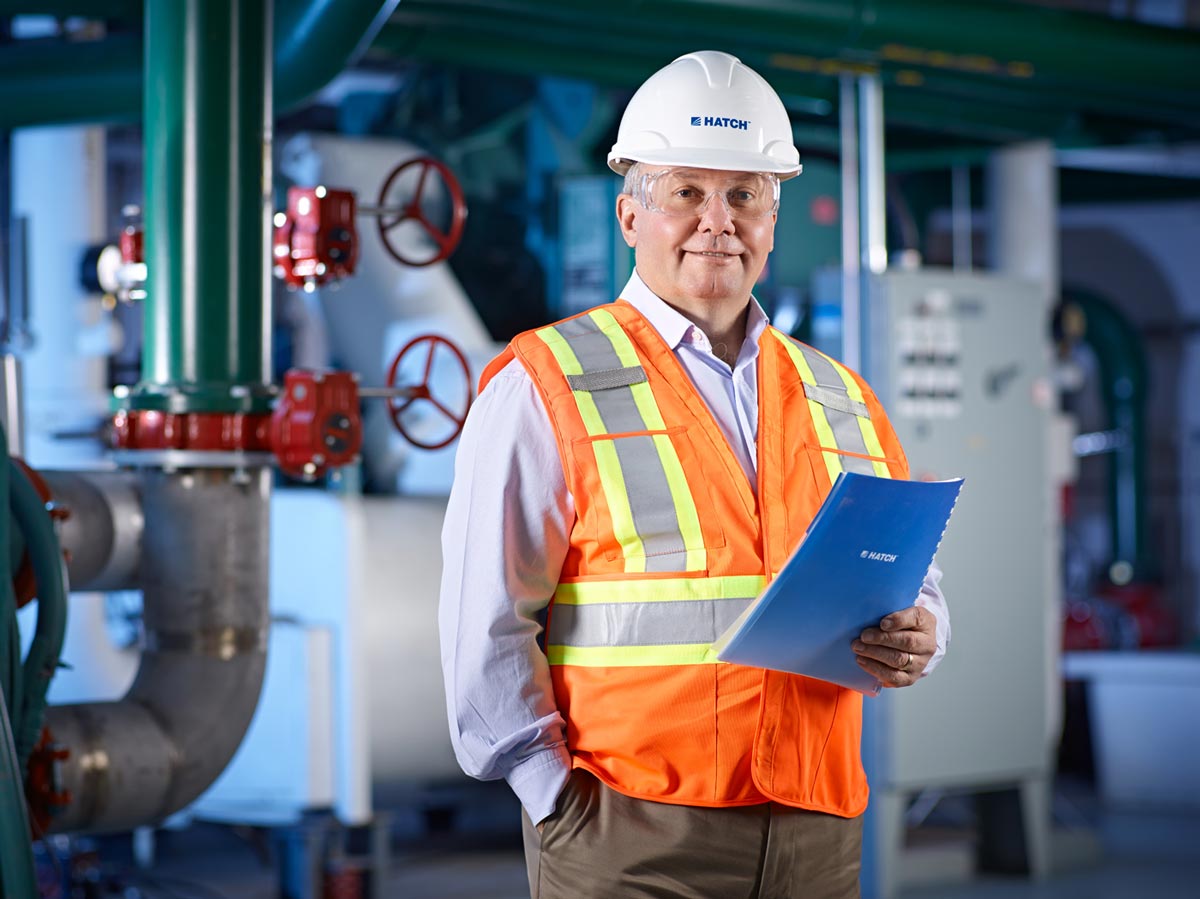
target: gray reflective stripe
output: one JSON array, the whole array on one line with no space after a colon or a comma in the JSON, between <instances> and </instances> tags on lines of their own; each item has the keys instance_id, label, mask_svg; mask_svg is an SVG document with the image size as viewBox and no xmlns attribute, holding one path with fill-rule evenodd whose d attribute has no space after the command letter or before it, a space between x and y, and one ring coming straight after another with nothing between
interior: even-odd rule
<instances>
[{"instance_id":1,"label":"gray reflective stripe","mask_svg":"<svg viewBox=\"0 0 1200 899\"><path fill-rule=\"evenodd\" d=\"M838 391L823 387L808 384L804 384L805 393L808 398L824 406L828 409L834 409L849 414L864 418L870 418L869 411L865 403L856 402L850 399L845 390Z\"/></svg>"},{"instance_id":2,"label":"gray reflective stripe","mask_svg":"<svg viewBox=\"0 0 1200 899\"><path fill-rule=\"evenodd\" d=\"M839 455L838 458L844 470L848 472L856 473L871 476L877 476L872 460L848 455Z\"/></svg>"},{"instance_id":3,"label":"gray reflective stripe","mask_svg":"<svg viewBox=\"0 0 1200 899\"><path fill-rule=\"evenodd\" d=\"M558 333L566 339L580 364L583 377L603 372L609 372L624 368L608 336L604 334L590 316L585 315L554 326ZM597 391L592 395L606 431L610 434L645 430L646 426L628 387ZM638 370L644 372L639 365Z\"/></svg>"},{"instance_id":4,"label":"gray reflective stripe","mask_svg":"<svg viewBox=\"0 0 1200 899\"><path fill-rule=\"evenodd\" d=\"M859 417L869 419L869 412L865 405L850 400L844 382L834 366L824 355L801 343L793 341L801 350L817 383L814 388L822 393L822 398L813 397L809 392L813 385L805 385L806 395L822 405L837 444L836 449L843 452L870 455L858 421ZM846 471L874 475L874 466L869 460L856 458L852 456L840 456L839 460ZM860 405L862 409L861 415L853 410Z\"/></svg>"},{"instance_id":5,"label":"gray reflective stripe","mask_svg":"<svg viewBox=\"0 0 1200 899\"><path fill-rule=\"evenodd\" d=\"M572 390L579 390L589 392L616 388L644 382L648 380L646 373L641 366L583 373L579 375L566 375L568 383Z\"/></svg>"},{"instance_id":6,"label":"gray reflective stripe","mask_svg":"<svg viewBox=\"0 0 1200 899\"><path fill-rule=\"evenodd\" d=\"M686 547L679 526L677 513L659 453L651 436L640 435L621 438L613 441L625 480L632 516L645 553L647 571L681 571L686 567Z\"/></svg>"},{"instance_id":7,"label":"gray reflective stripe","mask_svg":"<svg viewBox=\"0 0 1200 899\"><path fill-rule=\"evenodd\" d=\"M710 643L717 639L737 618L753 600L741 599L664 601L660 602L571 605L555 603L551 611L547 639L547 644L583 647L664 645Z\"/></svg>"},{"instance_id":8,"label":"gray reflective stripe","mask_svg":"<svg viewBox=\"0 0 1200 899\"><path fill-rule=\"evenodd\" d=\"M678 518L678 513L661 457L652 437L640 435L610 441L617 452L634 526L644 550L646 572L687 571L687 549ZM616 434L645 431L648 427L637 405L631 387L649 380L642 366L623 367L609 338L590 316L583 316L554 326L568 343L580 364L582 374L567 377L572 390L587 390L592 399L607 433Z\"/></svg>"},{"instance_id":9,"label":"gray reflective stripe","mask_svg":"<svg viewBox=\"0 0 1200 899\"><path fill-rule=\"evenodd\" d=\"M623 367L609 339L590 316L584 315L555 325L555 330L562 336L569 341L571 348L585 373L618 369Z\"/></svg>"}]
</instances>

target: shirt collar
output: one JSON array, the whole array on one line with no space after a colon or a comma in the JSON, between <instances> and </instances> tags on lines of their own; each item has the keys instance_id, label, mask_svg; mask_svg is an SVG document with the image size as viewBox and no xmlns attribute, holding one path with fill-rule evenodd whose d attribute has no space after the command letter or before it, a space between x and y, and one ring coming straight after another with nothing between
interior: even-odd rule
<instances>
[{"instance_id":1,"label":"shirt collar","mask_svg":"<svg viewBox=\"0 0 1200 899\"><path fill-rule=\"evenodd\" d=\"M653 293L644 283L635 269L620 296L641 313L660 335L674 352L685 339L690 339L693 331L707 343L707 339L699 328L682 314ZM746 339L756 345L769 323L768 317L756 299L751 295L746 327Z\"/></svg>"}]
</instances>

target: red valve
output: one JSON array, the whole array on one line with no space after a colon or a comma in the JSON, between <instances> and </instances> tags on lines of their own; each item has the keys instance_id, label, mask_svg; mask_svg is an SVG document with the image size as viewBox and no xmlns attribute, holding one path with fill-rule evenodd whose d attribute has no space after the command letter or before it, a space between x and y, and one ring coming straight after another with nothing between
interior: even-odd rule
<instances>
[{"instance_id":1,"label":"red valve","mask_svg":"<svg viewBox=\"0 0 1200 899\"><path fill-rule=\"evenodd\" d=\"M70 757L70 750L55 742L49 727L43 727L37 743L31 752L27 765L26 795L30 819L37 836L45 834L49 828L53 816L72 802L72 792L63 788L60 770L61 763Z\"/></svg>"},{"instance_id":2,"label":"red valve","mask_svg":"<svg viewBox=\"0 0 1200 899\"><path fill-rule=\"evenodd\" d=\"M141 226L133 223L127 225L122 229L119 239L118 245L122 262L126 264L144 263L144 232Z\"/></svg>"},{"instance_id":3,"label":"red valve","mask_svg":"<svg viewBox=\"0 0 1200 899\"><path fill-rule=\"evenodd\" d=\"M319 372L294 368L286 373L283 392L271 416L271 444L283 471L293 476L311 479L323 473L329 467L341 466L353 461L361 449L362 431L357 385L354 376L348 372Z\"/></svg>"},{"instance_id":4,"label":"red valve","mask_svg":"<svg viewBox=\"0 0 1200 899\"><path fill-rule=\"evenodd\" d=\"M292 187L288 189L288 212L276 214L273 245L274 273L290 286L307 290L353 275L358 257L358 239L355 226L356 202L353 192L318 186L314 188Z\"/></svg>"},{"instance_id":5,"label":"red valve","mask_svg":"<svg viewBox=\"0 0 1200 899\"><path fill-rule=\"evenodd\" d=\"M37 584L28 550L24 549L19 563L13 575L13 587L17 608L21 608L37 596ZM62 521L70 516L69 510L64 507L52 504L52 496L49 486L36 470L31 467L20 457L12 456L11 459L22 472L39 496L53 520ZM63 556L69 560L68 552L64 549Z\"/></svg>"},{"instance_id":6,"label":"red valve","mask_svg":"<svg viewBox=\"0 0 1200 899\"><path fill-rule=\"evenodd\" d=\"M462 188L448 166L433 157L423 156L408 160L393 170L385 181L381 190L378 205L382 209L388 208L388 193L406 171L418 167L416 187L407 203L398 207L401 211L397 214L381 214L378 219L380 237L387 252L400 263L416 267L427 266L446 259L452 254L461 239L467 214L467 209ZM425 259L415 259L404 255L389 239L389 233L410 219L416 221L433 241L437 249L432 257ZM444 231L431 221L421 206L430 170L435 171L444 183L451 202L449 227Z\"/></svg>"},{"instance_id":7,"label":"red valve","mask_svg":"<svg viewBox=\"0 0 1200 899\"><path fill-rule=\"evenodd\" d=\"M410 340L393 359L387 375L387 386L396 389L395 381L402 361L410 352L415 354L420 346L428 343L428 354L425 361L421 383L414 385L406 385L398 390L404 396L388 398L389 413L397 430L413 445L425 449L438 449L444 447L454 440L461 431L473 397L472 382L469 365L462 351L446 338L432 334L425 334ZM464 392L466 399L461 412L455 411L433 396L429 386L438 347L444 347L461 369L465 384ZM453 424L453 428L445 438L439 441L424 441L413 436L403 423L401 415L415 403L421 401L429 403Z\"/></svg>"}]
</instances>

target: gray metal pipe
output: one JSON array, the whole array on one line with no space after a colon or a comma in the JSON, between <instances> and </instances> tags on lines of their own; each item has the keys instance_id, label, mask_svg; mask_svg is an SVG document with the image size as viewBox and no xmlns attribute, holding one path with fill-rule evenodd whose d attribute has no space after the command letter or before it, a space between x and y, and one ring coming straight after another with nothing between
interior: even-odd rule
<instances>
[{"instance_id":1,"label":"gray metal pipe","mask_svg":"<svg viewBox=\"0 0 1200 899\"><path fill-rule=\"evenodd\" d=\"M268 618L269 469L238 473L213 468L167 473L151 469L140 474L142 508L145 518L140 578L144 589L144 635L140 669L127 695L117 702L49 707L46 720L56 742L71 751L61 766L61 784L73 796L70 805L50 825L54 831L116 831L159 821L194 800L226 766L241 741L257 704L265 668Z\"/></svg>"},{"instance_id":2,"label":"gray metal pipe","mask_svg":"<svg viewBox=\"0 0 1200 899\"><path fill-rule=\"evenodd\" d=\"M135 589L138 585L144 526L139 475L134 472L121 470L73 471L38 471L50 490L52 504L68 513L59 524L59 540L67 555L67 567L70 589L78 591Z\"/></svg>"}]
</instances>

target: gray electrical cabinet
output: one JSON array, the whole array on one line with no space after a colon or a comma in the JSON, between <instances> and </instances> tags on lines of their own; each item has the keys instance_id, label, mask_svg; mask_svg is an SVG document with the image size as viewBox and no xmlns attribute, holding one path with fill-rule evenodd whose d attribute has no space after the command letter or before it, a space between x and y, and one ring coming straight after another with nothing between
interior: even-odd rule
<instances>
[{"instance_id":1,"label":"gray electrical cabinet","mask_svg":"<svg viewBox=\"0 0 1200 899\"><path fill-rule=\"evenodd\" d=\"M1045 867L1051 763L1058 730L1059 538L1055 521L1056 489L1050 468L1050 426L1055 407L1047 304L1034 285L994 275L927 271L887 273L872 281L865 310L863 371L881 399L904 446L913 479L967 479L937 558L952 622L952 645L937 671L910 689L892 690L866 702L866 760L871 771L874 853L865 866L877 865L875 895L891 895L906 801L921 790L936 789L982 792L1015 787L1030 869L1036 874Z\"/></svg>"}]
</instances>

